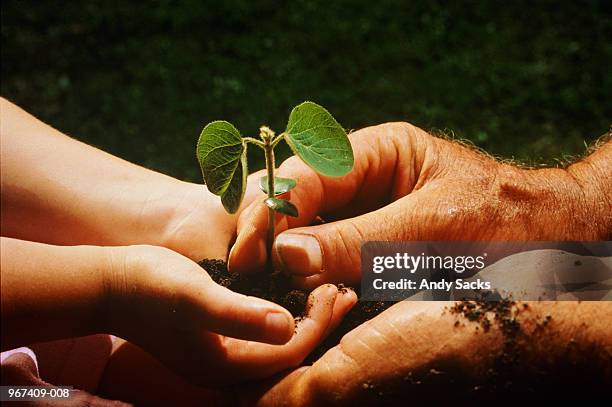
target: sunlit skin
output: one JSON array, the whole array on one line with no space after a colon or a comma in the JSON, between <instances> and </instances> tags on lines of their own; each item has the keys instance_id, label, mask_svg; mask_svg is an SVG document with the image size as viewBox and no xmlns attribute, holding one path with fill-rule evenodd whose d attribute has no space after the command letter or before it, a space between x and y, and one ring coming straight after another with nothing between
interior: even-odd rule
<instances>
[{"instance_id":1,"label":"sunlit skin","mask_svg":"<svg viewBox=\"0 0 612 407\"><path fill-rule=\"evenodd\" d=\"M256 313L233 313L236 296L211 284L193 261L202 258L224 258L238 228L238 236L228 260L233 271L248 272L259 270L266 261L267 210L255 185L260 174L251 175L244 204L237 216L226 215L217 197L209 195L202 186L184 183L125 162L61 135L4 100L2 104L2 232L2 243L2 349L46 339L101 331L96 321L101 305L112 299L113 307L102 307L112 318L103 321L121 336L140 345L182 375L208 385L234 381L238 376L251 382L241 392L200 388L188 383L131 342L117 342L99 388L102 396L136 402L178 400L199 404L213 401L258 403L262 405L300 405L362 398L364 383L393 386L410 371L417 375L432 368L455 375L471 372L467 379L478 381L503 345L503 338L495 324L487 334L476 331L476 324L448 312L449 302L399 303L345 336L341 343L312 365L261 381L255 380L295 366L340 319L355 301L354 294L339 295L334 287L320 287L303 331L291 338L292 326L282 346L236 340L221 340L223 333L204 330L203 340L158 329L160 323L176 327L175 300L167 295L180 291L184 300L179 325L187 332L202 331L202 318L214 312L200 292L227 298L226 317L216 329L241 324ZM294 157L282 164L276 175L297 179L298 186L287 195L301 211L298 219L277 215L277 243L273 250L274 266L293 276L296 285L312 288L324 283L359 282L359 251L362 240L455 239L608 239L611 228L611 142L605 144L587 158L565 169L524 170L492 159L458 144L434 137L406 123L391 123L361 130L349 135L355 152L355 171L341 179L321 177ZM568 341L576 344L572 356L598 362L591 365L605 380L612 380L612 336L609 319L612 309L607 303L531 303L518 318L532 345L523 349L526 367L566 358ZM54 332L29 329L26 320L15 321L5 310L29 315L40 311L39 303L50 318L69 315ZM236 344L236 365L222 365L212 353L218 344ZM45 286L44 304L23 277L29 274ZM8 145L8 134L38 135L36 142ZM193 351L197 346L211 350L194 360ZM330 223L308 227L319 214ZM535 329L546 316L552 317L545 330ZM414 390L402 380L399 387L409 394ZM179 351L182 346L189 350L189 360ZM261 334L261 330L246 330L245 335ZM281 259L280 253L292 258L291 264ZM87 244L68 248L55 245ZM45 198L33 200L34 191ZM20 331L21 337L13 338L10 333ZM320 244L322 257L314 256ZM79 281L69 277L79 271ZM48 246L22 240L42 241Z\"/></svg>"},{"instance_id":2,"label":"sunlit skin","mask_svg":"<svg viewBox=\"0 0 612 407\"><path fill-rule=\"evenodd\" d=\"M1 240L2 318L2 350L49 340L99 333L112 333L144 348L176 372L193 382L207 385L228 383L266 377L290 367L295 367L356 302L353 292L342 294L330 283L311 293L309 315L295 327L292 316L278 305L256 298L234 293L216 284L194 261L206 258L226 258L228 248L235 235L237 217L226 214L219 201L201 185L186 183L134 165L67 137L2 98L1 108L2 236ZM114 359L125 356L128 347L141 354L141 349L121 341L115 350L122 349ZM143 377L155 372L142 370ZM153 369L165 369L156 362ZM177 383L190 386L176 377ZM248 191L245 205L252 194Z\"/></svg>"},{"instance_id":3,"label":"sunlit skin","mask_svg":"<svg viewBox=\"0 0 612 407\"><path fill-rule=\"evenodd\" d=\"M298 286L311 287L326 282L360 283L360 243L369 240L528 240L609 240L612 226L612 142L608 141L589 156L565 169L522 169L510 164L502 163L463 145L434 137L408 123L391 123L360 130L350 135L355 155L355 169L343 179L322 178L294 157L279 166L278 175L296 179L298 186L288 194L300 211L300 218L277 217L277 237L273 252L275 266L291 276ZM253 397L262 405L316 405L322 402L361 400L368 394L363 388L364 383L373 383L380 389L397 383L407 397L420 391L400 379L410 372L416 376L432 368L477 383L502 350L503 338L495 324L487 334L477 331L477 325L447 311L452 302L401 302L346 335L339 344L311 366L301 368L283 378L266 393ZM610 322L612 304L605 302L531 302L518 318L530 346L519 345L525 372L570 360L587 364L595 376L607 382L612 382L612 332ZM252 272L267 260L263 242L266 228L266 210L256 198L242 213L238 222L238 237L230 255L230 268L238 272ZM329 222L316 226L308 226L318 215ZM547 316L552 319L545 329L535 329ZM436 392L426 397L430 402Z\"/></svg>"},{"instance_id":4,"label":"sunlit skin","mask_svg":"<svg viewBox=\"0 0 612 407\"><path fill-rule=\"evenodd\" d=\"M346 335L339 344L310 366L297 369L269 387L263 396L257 395L248 400L261 406L287 405L323 405L331 403L353 405L358 400L367 400L369 396L376 400L378 391L386 393L396 391L415 402L430 402L442 399L448 401L460 401L450 388L445 389L445 384L451 386L453 381L464 380L468 387L483 383L504 348L505 338L491 315L492 327L486 334L478 324L448 312L449 302L401 302ZM567 369L568 361L590 372L587 380L596 380L601 391L601 383L612 383L612 336L609 319L612 308L605 302L541 302L529 304L529 308L518 316L526 341L518 341L514 351L520 356L515 366L517 374L529 381L534 372L571 377L573 372L555 370L560 366ZM369 391L363 388L364 383L370 384L375 388ZM431 376L432 370L442 377Z\"/></svg>"},{"instance_id":5,"label":"sunlit skin","mask_svg":"<svg viewBox=\"0 0 612 407\"><path fill-rule=\"evenodd\" d=\"M432 136L420 129L407 123L390 123L360 130L350 135L355 157L353 172L342 178L331 178L318 175L294 156L284 162L277 171L278 175L297 179L297 187L287 194L300 210L299 218L277 217L277 237L273 251L275 266L291 275L298 285L309 287L329 281L358 283L360 275L360 248L363 241L378 240L588 240L606 239L612 229L612 203L609 198L612 187L612 143L608 142L587 158L565 169L557 168L531 170L500 162L460 144ZM253 203L243 211L238 222L238 237L229 259L231 270L243 273L254 271L266 262L266 252L263 247L267 209L256 198ZM329 223L308 227L318 215ZM284 263L281 254L293 259Z\"/></svg>"}]
</instances>

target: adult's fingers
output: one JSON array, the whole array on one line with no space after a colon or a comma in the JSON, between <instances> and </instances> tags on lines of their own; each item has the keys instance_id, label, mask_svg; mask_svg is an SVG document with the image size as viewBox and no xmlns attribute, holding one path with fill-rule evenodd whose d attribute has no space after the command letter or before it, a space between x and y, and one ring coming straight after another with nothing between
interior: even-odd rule
<instances>
[{"instance_id":1,"label":"adult's fingers","mask_svg":"<svg viewBox=\"0 0 612 407\"><path fill-rule=\"evenodd\" d=\"M299 322L292 339L282 346L242 341L230 338L226 338L216 344L219 349L214 349L214 355L220 359L212 362L220 367L219 374L211 379L220 383L258 379L268 377L280 371L298 366L304 359L337 324L356 302L357 298L354 292L348 290L340 292L335 286L327 284L317 288L309 297L309 308L306 317Z\"/></svg>"},{"instance_id":2,"label":"adult's fingers","mask_svg":"<svg viewBox=\"0 0 612 407\"><path fill-rule=\"evenodd\" d=\"M354 152L355 162L353 170L344 177L337 178L320 176L295 156L282 164L278 170L278 176L292 178L297 181L297 187L285 196L295 204L299 211L298 218L276 215L277 233L290 228L310 225L318 215L325 214L332 218L341 218L359 215L378 208L410 192L417 181L420 162L424 149L422 141L424 132L406 123L390 123L363 129L349 135ZM268 209L263 203L265 197L262 192L239 216L237 240L229 255L229 266L232 271L241 273L260 270L267 262L266 236Z\"/></svg>"},{"instance_id":3,"label":"adult's fingers","mask_svg":"<svg viewBox=\"0 0 612 407\"><path fill-rule=\"evenodd\" d=\"M291 276L295 284L302 287L313 287L326 282L354 284L359 284L361 273L361 245L367 241L425 240L435 232L433 224L428 221L428 214L423 198L427 191L423 189L376 211L352 218L315 226L290 229L278 235L272 250L274 268Z\"/></svg>"},{"instance_id":4,"label":"adult's fingers","mask_svg":"<svg viewBox=\"0 0 612 407\"><path fill-rule=\"evenodd\" d=\"M331 349L312 365L295 370L286 375L261 384L251 392L245 394L245 404L263 406L285 406L350 405L359 400L364 404L369 405L376 401L382 400L378 392L383 389L377 386L398 378L405 393L411 394L414 390L410 389L411 383L401 379L410 371L428 363L435 353L425 352L425 348L436 342L447 344L453 341L451 335L454 329L453 316L447 315L448 323L439 324L440 316L448 302L425 302L413 303L405 301L396 304L375 318L356 328L342 338L340 344ZM421 330L423 323L429 327L433 325L442 325L451 332L444 331L445 335L437 335L442 331L437 329ZM441 346L440 355L452 346Z\"/></svg>"}]
</instances>

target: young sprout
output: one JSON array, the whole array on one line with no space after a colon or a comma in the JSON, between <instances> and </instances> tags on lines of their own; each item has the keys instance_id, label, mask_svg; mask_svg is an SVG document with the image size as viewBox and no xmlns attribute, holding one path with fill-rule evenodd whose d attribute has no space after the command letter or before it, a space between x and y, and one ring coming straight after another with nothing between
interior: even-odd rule
<instances>
[{"instance_id":1,"label":"young sprout","mask_svg":"<svg viewBox=\"0 0 612 407\"><path fill-rule=\"evenodd\" d=\"M198 140L196 152L205 183L211 192L221 197L222 204L228 213L236 213L243 199L246 186L247 169L247 144L251 143L264 150L267 175L259 180L260 189L268 195L265 201L268 211L267 248L271 249L274 240L275 212L294 217L298 217L298 210L292 202L276 196L286 193L296 186L296 180L274 176L275 167L274 148L283 138L295 154L314 170L325 176L339 177L349 173L353 166L353 153L346 132L326 109L312 102L307 101L295 107L290 113L288 123L285 131L277 135L265 125L260 128L259 139L250 137L242 137L239 131L227 121L214 121L204 127Z\"/></svg>"}]
</instances>

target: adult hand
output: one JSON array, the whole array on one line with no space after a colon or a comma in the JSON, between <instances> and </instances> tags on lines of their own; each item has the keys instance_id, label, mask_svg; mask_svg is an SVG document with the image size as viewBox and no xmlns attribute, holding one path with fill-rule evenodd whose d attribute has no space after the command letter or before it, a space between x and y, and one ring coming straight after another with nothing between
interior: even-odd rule
<instances>
[{"instance_id":1,"label":"adult hand","mask_svg":"<svg viewBox=\"0 0 612 407\"><path fill-rule=\"evenodd\" d=\"M612 204L607 197L612 193L611 166L612 143L608 142L588 157L566 169L527 170L499 162L459 144L436 138L408 124L394 123L361 130L351 135L355 156L355 169L343 179L320 177L298 160L292 158L282 165L278 175L297 178L298 187L291 192L291 199L301 211L299 219L277 217L278 235L273 252L275 266L292 275L297 285L310 286L325 281L358 282L360 270L360 244L366 240L539 239L574 239L581 240L606 238L612 229ZM446 395L434 390L441 377L445 389L462 377L468 385L479 382L504 352L509 341L492 313L486 313L492 327L483 335L484 327L444 309L453 303L401 302L346 335L339 344L311 366L295 370L254 397L262 405L304 405L374 397L399 388L412 397L423 391L429 402L433 395ZM611 380L609 351L611 338L606 316L612 310L600 303L543 303L513 304L512 312L524 311L515 319L520 323L521 337L516 349L521 356L516 365L519 372L547 368L559 374L581 366L608 385ZM266 259L262 245L265 235L265 210L255 201L241 215L238 225L238 239L230 255L230 266L234 271L249 272ZM332 223L308 227L318 214ZM243 256L251 256L248 264Z\"/></svg>"},{"instance_id":2,"label":"adult hand","mask_svg":"<svg viewBox=\"0 0 612 407\"><path fill-rule=\"evenodd\" d=\"M584 240L604 238L612 229L612 178L608 177L612 170L612 143L607 143L591 156L565 169L523 169L496 160L461 144L435 137L407 123L390 123L360 130L350 135L355 157L354 170L343 178L321 177L294 156L279 166L278 175L297 179L297 187L289 193L291 201L301 210L298 218L277 216L277 236L272 253L275 267L291 275L297 285L313 287L325 282L358 283L360 276L360 246L366 240ZM255 199L239 218L237 240L230 254L229 264L232 271L247 272L259 269L266 261L265 239L267 211L260 199ZM318 215L331 222L309 227Z\"/></svg>"},{"instance_id":3,"label":"adult hand","mask_svg":"<svg viewBox=\"0 0 612 407\"><path fill-rule=\"evenodd\" d=\"M515 397L525 397L525 383L531 386L536 382L538 394L549 392L552 399L575 396L576 389L590 389L581 396L594 398L607 393L612 382L611 357L612 339L609 322L612 304L597 302L549 302L507 304L507 321L494 315L505 311L497 310L483 314L489 324L469 320L461 313L450 312L454 302L404 302L397 304L349 333L333 348L312 365L298 369L246 396L248 404L267 406L353 405L357 402L367 405L405 404L406 399L412 402L443 402L472 404L492 398L497 399L506 392ZM511 324L516 329L511 331L504 323Z\"/></svg>"}]
</instances>

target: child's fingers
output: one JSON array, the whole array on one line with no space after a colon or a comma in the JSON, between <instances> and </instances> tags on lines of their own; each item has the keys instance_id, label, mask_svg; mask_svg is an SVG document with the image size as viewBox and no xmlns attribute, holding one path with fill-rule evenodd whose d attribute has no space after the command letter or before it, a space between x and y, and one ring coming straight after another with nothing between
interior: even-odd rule
<instances>
[{"instance_id":1,"label":"child's fingers","mask_svg":"<svg viewBox=\"0 0 612 407\"><path fill-rule=\"evenodd\" d=\"M358 299L357 295L354 290L345 288L339 290L338 296L334 305L332 317L327 329L324 335L324 337L328 336L331 332L335 330L342 321L343 317L351 310L353 306L357 303Z\"/></svg>"},{"instance_id":2,"label":"child's fingers","mask_svg":"<svg viewBox=\"0 0 612 407\"><path fill-rule=\"evenodd\" d=\"M209 280L199 286L193 285L187 298L187 308L195 321L201 323L201 329L234 338L274 344L283 344L290 340L294 331L294 321L292 315L284 308L269 301L236 293Z\"/></svg>"},{"instance_id":3,"label":"child's fingers","mask_svg":"<svg viewBox=\"0 0 612 407\"><path fill-rule=\"evenodd\" d=\"M249 380L267 377L280 371L298 366L304 359L337 324L355 303L357 299L355 293L348 291L339 293L336 287L328 284L317 288L309 297L309 308L308 315L298 323L294 336L289 342L281 346L276 346L253 342L248 342L227 338L223 342L223 363L226 376L220 375L216 378L220 383L236 380Z\"/></svg>"},{"instance_id":4,"label":"child's fingers","mask_svg":"<svg viewBox=\"0 0 612 407\"><path fill-rule=\"evenodd\" d=\"M135 266L140 272L129 272L119 281L129 280L120 287L130 287L129 292L124 288L119 290L119 297L130 303L136 313L129 318L124 318L120 308L116 313L122 323L117 333L137 343L156 342L154 337L141 338L143 334L133 320L139 316L150 318L159 323L163 323L167 328L188 335L196 335L201 332L211 332L240 339L276 344L283 344L290 340L295 329L293 317L288 311L279 305L263 299L236 293L218 284L198 265L190 260L167 249L152 247L139 248L136 256L144 258L145 267ZM143 308L138 300L139 295L145 297L151 306Z\"/></svg>"}]
</instances>

